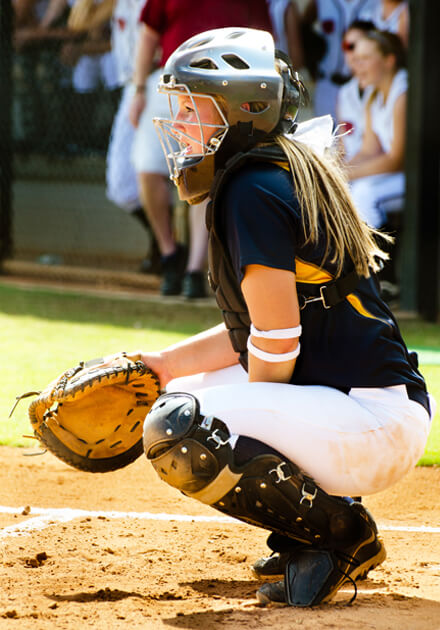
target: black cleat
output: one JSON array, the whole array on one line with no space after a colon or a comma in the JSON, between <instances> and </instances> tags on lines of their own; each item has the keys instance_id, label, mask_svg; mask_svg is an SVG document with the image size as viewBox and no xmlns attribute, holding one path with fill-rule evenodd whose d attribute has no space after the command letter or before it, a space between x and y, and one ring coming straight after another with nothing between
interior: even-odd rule
<instances>
[{"instance_id":1,"label":"black cleat","mask_svg":"<svg viewBox=\"0 0 440 630\"><path fill-rule=\"evenodd\" d=\"M190 299L205 298L207 295L205 284L205 273L201 271L193 271L189 272L186 272L183 279L183 283L182 294L185 298Z\"/></svg>"},{"instance_id":2,"label":"black cleat","mask_svg":"<svg viewBox=\"0 0 440 630\"><path fill-rule=\"evenodd\" d=\"M320 604L331 600L343 585L350 583L354 586L355 591L350 603L355 599L357 590L355 580L364 578L368 572L382 563L386 557L386 552L382 541L377 535L377 529L373 519L365 508L359 502L351 507L357 511L361 521L361 535L357 540L341 548L330 550L305 546L301 549L291 552L287 561L284 581L265 584L257 591L257 598L262 606L271 603L284 603L299 607L308 607Z\"/></svg>"},{"instance_id":3,"label":"black cleat","mask_svg":"<svg viewBox=\"0 0 440 630\"><path fill-rule=\"evenodd\" d=\"M186 249L183 245L177 244L175 252L170 255L162 257L162 279L160 291L163 296L169 296L180 295L182 289L182 285L186 263L187 254Z\"/></svg>"}]
</instances>

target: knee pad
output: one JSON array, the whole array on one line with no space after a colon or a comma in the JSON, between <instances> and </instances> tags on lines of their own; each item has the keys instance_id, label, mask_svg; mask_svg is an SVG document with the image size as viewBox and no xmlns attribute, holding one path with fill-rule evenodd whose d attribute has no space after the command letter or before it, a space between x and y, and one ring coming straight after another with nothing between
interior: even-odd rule
<instances>
[{"instance_id":1,"label":"knee pad","mask_svg":"<svg viewBox=\"0 0 440 630\"><path fill-rule=\"evenodd\" d=\"M344 548L350 540L355 540L359 534L360 523L357 510L353 510L351 504L344 499L328 495L293 463L268 447L268 452L253 456L250 460L238 465L234 459L234 441L225 423L216 417L201 415L198 399L187 393L164 394L156 401L145 420L143 440L146 457L150 460L159 477L188 496L210 505L220 511L248 523L317 547Z\"/></svg>"},{"instance_id":2,"label":"knee pad","mask_svg":"<svg viewBox=\"0 0 440 630\"><path fill-rule=\"evenodd\" d=\"M143 437L144 451L160 478L189 496L207 504L213 504L235 486L241 475L233 472L231 468L233 453L230 442L231 436L225 424L217 418L200 415L199 401L189 393L172 393L163 395L156 401L145 420Z\"/></svg>"}]
</instances>

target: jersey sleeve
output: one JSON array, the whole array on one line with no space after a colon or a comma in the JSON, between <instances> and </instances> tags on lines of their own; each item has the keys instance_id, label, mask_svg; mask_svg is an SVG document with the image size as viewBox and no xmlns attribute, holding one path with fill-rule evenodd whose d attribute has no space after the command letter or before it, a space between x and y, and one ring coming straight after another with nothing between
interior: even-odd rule
<instances>
[{"instance_id":1,"label":"jersey sleeve","mask_svg":"<svg viewBox=\"0 0 440 630\"><path fill-rule=\"evenodd\" d=\"M160 34L164 32L166 25L165 3L161 0L146 0L140 14L139 21L145 24L156 32Z\"/></svg>"},{"instance_id":2,"label":"jersey sleeve","mask_svg":"<svg viewBox=\"0 0 440 630\"><path fill-rule=\"evenodd\" d=\"M298 201L294 192L290 174L277 166L258 165L239 172L228 185L224 198L225 234L230 255L238 278L241 283L246 265L257 264L295 272L295 254L300 226L300 217Z\"/></svg>"}]
</instances>

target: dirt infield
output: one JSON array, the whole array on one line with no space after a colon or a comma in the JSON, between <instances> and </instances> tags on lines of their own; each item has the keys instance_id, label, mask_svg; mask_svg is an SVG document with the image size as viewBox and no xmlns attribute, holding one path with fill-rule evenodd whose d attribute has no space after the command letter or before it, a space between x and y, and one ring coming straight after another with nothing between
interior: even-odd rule
<instances>
[{"instance_id":1,"label":"dirt infield","mask_svg":"<svg viewBox=\"0 0 440 630\"><path fill-rule=\"evenodd\" d=\"M0 492L0 534L2 549L0 604L0 628L39 629L47 628L68 629L96 628L110 630L122 628L224 628L230 630L241 628L317 629L435 630L440 628L440 469L417 468L390 490L364 500L378 521L388 552L387 561L360 584L356 603L347 607L353 589L347 587L333 603L310 609L278 607L260 608L255 598L257 583L248 568L265 550L266 532L227 519L213 510L184 497L160 481L143 457L125 469L103 475L82 473L70 468L50 455L25 457L26 450L0 447L0 464L3 476Z\"/></svg>"}]
</instances>

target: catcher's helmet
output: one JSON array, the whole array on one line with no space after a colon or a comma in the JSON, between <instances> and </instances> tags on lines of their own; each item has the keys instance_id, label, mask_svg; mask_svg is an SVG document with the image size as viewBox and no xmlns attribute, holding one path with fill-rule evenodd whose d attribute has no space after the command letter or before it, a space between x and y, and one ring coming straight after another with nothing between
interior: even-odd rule
<instances>
[{"instance_id":1,"label":"catcher's helmet","mask_svg":"<svg viewBox=\"0 0 440 630\"><path fill-rule=\"evenodd\" d=\"M171 119L158 118L154 120L166 156L171 177L178 188L180 197L195 202L207 196L215 167L215 155L221 146L225 147L234 137L234 150L248 149L277 130L281 131L280 122L288 119L291 125L296 118L303 89L302 83L285 55L275 50L272 36L266 31L238 27L211 30L194 36L177 48L167 61L158 88L160 92L168 94L170 102ZM207 127L200 119L194 97L210 98L223 123L211 126L209 139L200 146L200 151L186 156L184 134L177 134L173 128L176 113L172 98L180 95L191 97L198 121L192 123L198 130L199 137L203 137L203 128Z\"/></svg>"}]
</instances>

